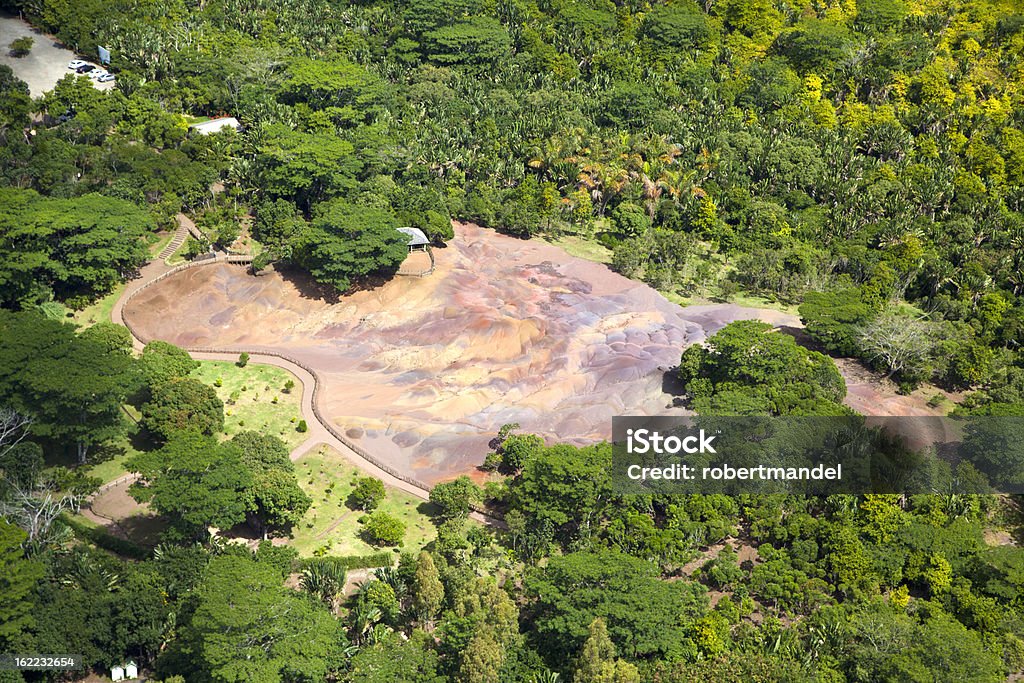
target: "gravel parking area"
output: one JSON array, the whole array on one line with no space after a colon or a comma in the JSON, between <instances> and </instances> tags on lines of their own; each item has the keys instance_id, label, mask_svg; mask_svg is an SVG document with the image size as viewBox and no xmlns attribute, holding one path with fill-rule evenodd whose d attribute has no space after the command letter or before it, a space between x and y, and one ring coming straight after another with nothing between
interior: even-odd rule
<instances>
[{"instance_id":1,"label":"gravel parking area","mask_svg":"<svg viewBox=\"0 0 1024 683\"><path fill-rule=\"evenodd\" d=\"M28 84L32 97L36 97L53 88L57 81L73 72L68 69L68 62L79 57L72 51L64 47L53 37L42 33L19 18L8 15L0 15L0 64L11 66L16 76ZM35 40L29 55L17 59L10 55L9 45L13 40L27 35ZM95 87L105 90L113 88L116 82L100 83L92 81Z\"/></svg>"}]
</instances>

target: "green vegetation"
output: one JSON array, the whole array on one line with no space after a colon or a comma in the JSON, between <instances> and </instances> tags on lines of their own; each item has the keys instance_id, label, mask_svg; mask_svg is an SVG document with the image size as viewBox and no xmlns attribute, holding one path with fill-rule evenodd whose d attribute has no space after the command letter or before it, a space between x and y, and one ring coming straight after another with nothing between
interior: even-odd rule
<instances>
[{"instance_id":1,"label":"green vegetation","mask_svg":"<svg viewBox=\"0 0 1024 683\"><path fill-rule=\"evenodd\" d=\"M322 447L303 456L295 463L298 483L313 502L309 509L293 528L291 545L303 556L325 551L328 555L363 555L372 553L376 548L361 536L362 524L358 521L364 514L355 496L360 485L367 489L366 481L380 481L365 476L333 449ZM417 551L433 540L437 532L428 515L420 510L424 505L422 500L397 489L384 487L385 493L374 508L399 521L406 528L402 538L404 550Z\"/></svg>"},{"instance_id":2,"label":"green vegetation","mask_svg":"<svg viewBox=\"0 0 1024 683\"><path fill-rule=\"evenodd\" d=\"M101 91L71 73L35 102L8 66L0 67L0 540L0 651L81 653L89 669L135 658L155 679L169 680L531 683L551 681L1003 681L1024 671L1019 500L947 493L918 496L615 496L609 480L610 445L550 445L509 425L493 445L486 488L460 478L434 489L431 504L367 483L334 453L309 453L294 470L285 456L307 430L286 373L245 361L201 364L160 343L135 359L123 331L103 323L108 299L144 263L152 236L186 211L224 248L249 224L262 260L307 271L330 293L366 286L392 275L406 250L395 226L418 226L438 245L452 238L452 217L528 238L542 235L681 300L709 297L798 307L813 342L828 353L856 356L909 390L927 382L966 394L959 412L1009 416L1024 413L1024 105L1024 19L1018 3L1001 0L918 0L647 2L600 0L365 0L357 3L40 1L3 4L87 55L102 41L118 54L118 88ZM737 323L681 355L682 400L699 413L830 414L842 413L843 385L829 358L757 323ZM69 516L121 460L144 475L135 489L169 524L163 542L151 552ZM966 437L1003 481L1019 484L1021 466L1004 455L1019 431L981 428ZM325 559L376 551L364 538L398 547L345 598L346 564ZM207 527L243 524L261 535L292 536L291 547L262 543L255 549L210 538ZM245 128L208 136L189 133L186 123L229 111ZM506 518L507 532L468 523L468 510L482 500ZM1012 542L990 547L984 533L997 513ZM88 332L62 322L70 309L95 326ZM297 551L317 557L290 580ZM140 432L124 416L125 406L144 417ZM209 246L193 240L180 253L195 256Z\"/></svg>"},{"instance_id":3,"label":"green vegetation","mask_svg":"<svg viewBox=\"0 0 1024 683\"><path fill-rule=\"evenodd\" d=\"M844 380L829 357L800 347L791 336L773 330L770 324L754 321L738 321L728 325L713 336L705 346L693 345L684 351L677 372L693 407L701 414L736 415L842 415L851 412L840 404L846 392Z\"/></svg>"},{"instance_id":4,"label":"green vegetation","mask_svg":"<svg viewBox=\"0 0 1024 683\"><path fill-rule=\"evenodd\" d=\"M295 382L294 376L285 369L263 364L248 364L244 369L229 361L200 361L192 377L213 388L225 407L224 430L229 437L241 432L253 430L279 437L291 450L305 440L298 429L301 397L297 392L288 393L283 390L289 381Z\"/></svg>"},{"instance_id":5,"label":"green vegetation","mask_svg":"<svg viewBox=\"0 0 1024 683\"><path fill-rule=\"evenodd\" d=\"M19 259L5 258L0 269L0 281L3 285L3 305L24 307L43 303L55 297L72 305L107 294L128 274L144 263L147 251L141 238L155 227L148 213L127 201L95 194L69 199L55 199L42 197L34 191L3 188L0 192L0 203L4 208L0 218L0 246L7 253L17 251Z\"/></svg>"},{"instance_id":6,"label":"green vegetation","mask_svg":"<svg viewBox=\"0 0 1024 683\"><path fill-rule=\"evenodd\" d=\"M28 35L14 39L9 45L11 56L18 58L26 56L29 54L34 44L34 39Z\"/></svg>"}]
</instances>

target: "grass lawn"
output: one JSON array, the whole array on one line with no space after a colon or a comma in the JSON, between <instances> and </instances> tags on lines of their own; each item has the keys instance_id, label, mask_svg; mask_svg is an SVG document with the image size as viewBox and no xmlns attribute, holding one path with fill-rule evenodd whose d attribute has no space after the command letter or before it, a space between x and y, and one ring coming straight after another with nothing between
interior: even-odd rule
<instances>
[{"instance_id":1,"label":"grass lawn","mask_svg":"<svg viewBox=\"0 0 1024 683\"><path fill-rule=\"evenodd\" d=\"M543 237L542 240L548 243L561 248L572 256L600 263L607 264L611 262L612 252L608 249L594 240L572 235L564 235L556 238Z\"/></svg>"},{"instance_id":2,"label":"grass lawn","mask_svg":"<svg viewBox=\"0 0 1024 683\"><path fill-rule=\"evenodd\" d=\"M180 247L165 260L168 265L178 265L186 261L184 254L188 248L189 238L186 238L184 242L179 246Z\"/></svg>"},{"instance_id":3,"label":"grass lawn","mask_svg":"<svg viewBox=\"0 0 1024 683\"><path fill-rule=\"evenodd\" d=\"M111 322L111 312L115 304L122 294L126 285L122 283L117 285L111 293L92 303L82 310L73 312L72 320L81 327L88 327L99 322Z\"/></svg>"},{"instance_id":4,"label":"grass lawn","mask_svg":"<svg viewBox=\"0 0 1024 683\"><path fill-rule=\"evenodd\" d=\"M326 446L322 446L317 450L309 452L296 462L296 473L299 484L313 500L310 509L294 528L291 544L303 556L311 556L319 547L328 546L327 555L364 555L380 550L360 538L359 533L362 525L356 521L365 513L350 509L345 503L353 488L357 477L366 475L349 463L340 453ZM400 519L407 526L402 550L416 552L436 537L436 528L425 511L429 511L430 504L405 492L388 487L385 498L377 508Z\"/></svg>"},{"instance_id":5,"label":"grass lawn","mask_svg":"<svg viewBox=\"0 0 1024 683\"><path fill-rule=\"evenodd\" d=\"M118 478L127 472L124 462L139 452L133 445L129 437L122 435L97 451L89 458L96 463L89 466L88 475L98 477L104 484Z\"/></svg>"},{"instance_id":6,"label":"grass lawn","mask_svg":"<svg viewBox=\"0 0 1024 683\"><path fill-rule=\"evenodd\" d=\"M305 434L295 431L300 418L301 385L291 372L274 366L252 363L243 368L226 361L200 361L200 366L192 376L213 387L225 405L225 433L230 437L240 432L253 430L280 437L292 449L305 441ZM283 388L288 379L296 383L290 393L284 393ZM222 386L215 386L219 378Z\"/></svg>"}]
</instances>

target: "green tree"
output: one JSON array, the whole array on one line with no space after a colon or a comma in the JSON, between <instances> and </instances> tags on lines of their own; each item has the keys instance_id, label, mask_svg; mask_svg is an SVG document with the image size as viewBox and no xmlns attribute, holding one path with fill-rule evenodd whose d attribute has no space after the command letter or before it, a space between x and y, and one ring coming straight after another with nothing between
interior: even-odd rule
<instances>
[{"instance_id":1,"label":"green tree","mask_svg":"<svg viewBox=\"0 0 1024 683\"><path fill-rule=\"evenodd\" d=\"M131 334L125 326L106 321L102 321L81 330L80 337L94 342L103 348L107 353L128 355L132 353L133 346Z\"/></svg>"},{"instance_id":2,"label":"green tree","mask_svg":"<svg viewBox=\"0 0 1024 683\"><path fill-rule=\"evenodd\" d=\"M705 346L691 346L683 353L678 370L679 377L684 382L694 408L701 414L745 415L768 414L816 415L841 415L850 413L840 402L846 393L845 383L830 357L803 348L789 335L773 331L768 323L746 320L731 323L712 336Z\"/></svg>"},{"instance_id":3,"label":"green tree","mask_svg":"<svg viewBox=\"0 0 1024 683\"><path fill-rule=\"evenodd\" d=\"M77 297L76 301L83 302L108 293L146 261L146 249L140 238L155 227L149 214L131 203L120 199L94 194L68 199L43 198L32 190L0 189L0 247L7 256L0 263L0 301L8 308L43 302L53 296L60 300Z\"/></svg>"},{"instance_id":4,"label":"green tree","mask_svg":"<svg viewBox=\"0 0 1024 683\"><path fill-rule=\"evenodd\" d=\"M183 378L153 386L151 400L142 406L140 423L149 433L166 442L176 431L193 430L209 436L224 430L224 406L214 389L195 379Z\"/></svg>"},{"instance_id":5,"label":"green tree","mask_svg":"<svg viewBox=\"0 0 1024 683\"><path fill-rule=\"evenodd\" d=\"M340 200L318 205L312 228L297 251L297 260L317 281L331 286L341 293L348 290L353 283L371 275L393 275L407 255L407 238L397 230L397 222L390 210L353 205Z\"/></svg>"},{"instance_id":6,"label":"green tree","mask_svg":"<svg viewBox=\"0 0 1024 683\"><path fill-rule=\"evenodd\" d=\"M287 76L282 84L281 95L284 100L291 103L304 103L316 110L326 111L334 121L351 125L364 121L370 110L382 100L385 93L384 85L379 78L359 65L342 58L313 60L304 58L293 61L288 67Z\"/></svg>"},{"instance_id":7,"label":"green tree","mask_svg":"<svg viewBox=\"0 0 1024 683\"><path fill-rule=\"evenodd\" d=\"M371 511L375 509L384 498L386 494L385 488L382 481L374 477L360 477L356 486L351 495L352 502L356 509Z\"/></svg>"},{"instance_id":8,"label":"green tree","mask_svg":"<svg viewBox=\"0 0 1024 683\"><path fill-rule=\"evenodd\" d=\"M424 33L423 41L432 60L442 64L460 64L478 66L492 65L511 52L511 42L507 32L498 20L490 17L478 16Z\"/></svg>"},{"instance_id":9,"label":"green tree","mask_svg":"<svg viewBox=\"0 0 1024 683\"><path fill-rule=\"evenodd\" d=\"M500 683L500 673L505 654L502 646L492 629L486 627L479 630L468 643L465 649L461 654L461 664L459 670L459 680L468 683Z\"/></svg>"},{"instance_id":10,"label":"green tree","mask_svg":"<svg viewBox=\"0 0 1024 683\"><path fill-rule=\"evenodd\" d=\"M239 448L242 461L254 480L250 491L252 520L266 538L268 531L286 529L298 522L308 509L312 502L298 484L295 473L295 467L290 459L287 445L274 435L266 435L251 431L241 432L231 439L231 443Z\"/></svg>"},{"instance_id":11,"label":"green tree","mask_svg":"<svg viewBox=\"0 0 1024 683\"><path fill-rule=\"evenodd\" d=\"M140 481L132 487L131 494L139 501L149 502L157 511L170 517L175 531L185 538L199 537L210 526L227 529L243 521L251 505L250 491L253 484L253 476L243 464L241 450L232 443L218 443L213 438L194 431L174 432L160 449L135 455L126 465L140 474Z\"/></svg>"},{"instance_id":12,"label":"green tree","mask_svg":"<svg viewBox=\"0 0 1024 683\"><path fill-rule=\"evenodd\" d=\"M266 142L260 148L256 160L262 189L273 198L290 198L309 212L315 203L354 189L361 163L354 153L354 148L351 143L333 134L319 134L296 131L278 123L267 127L263 138Z\"/></svg>"},{"instance_id":13,"label":"green tree","mask_svg":"<svg viewBox=\"0 0 1024 683\"><path fill-rule=\"evenodd\" d=\"M473 504L478 504L481 499L481 489L467 476L463 475L452 481L439 484L432 488L429 495L429 501L438 507L440 517L449 519L467 517Z\"/></svg>"},{"instance_id":14,"label":"green tree","mask_svg":"<svg viewBox=\"0 0 1024 683\"><path fill-rule=\"evenodd\" d=\"M13 40L9 45L11 55L17 58L20 58L28 55L33 47L34 39L29 36L23 36Z\"/></svg>"},{"instance_id":15,"label":"green tree","mask_svg":"<svg viewBox=\"0 0 1024 683\"><path fill-rule=\"evenodd\" d=\"M909 9L906 3L901 0L856 0L856 21L857 25L877 30L887 30L898 27L907 16Z\"/></svg>"},{"instance_id":16,"label":"green tree","mask_svg":"<svg viewBox=\"0 0 1024 683\"><path fill-rule=\"evenodd\" d=\"M377 545L393 546L402 544L406 530L404 523L396 517L381 511L375 511L368 516L363 527L363 532L371 542Z\"/></svg>"},{"instance_id":17,"label":"green tree","mask_svg":"<svg viewBox=\"0 0 1024 683\"><path fill-rule=\"evenodd\" d=\"M511 483L512 507L523 514L531 526L538 528L548 525L557 530L566 541L579 537L586 538L592 534L610 497L609 471L612 451L607 443L580 448L565 444L558 444L541 450L527 462L521 474Z\"/></svg>"},{"instance_id":18,"label":"green tree","mask_svg":"<svg viewBox=\"0 0 1024 683\"><path fill-rule=\"evenodd\" d=\"M105 442L123 432L124 424L120 409L127 396L134 392L139 382L134 359L120 351L111 352L105 344L94 339L76 335L73 326L49 320L38 314L29 312L16 314L0 311L0 388L15 409L33 417L32 432L39 436L76 445L78 463L84 463L91 447Z\"/></svg>"},{"instance_id":19,"label":"green tree","mask_svg":"<svg viewBox=\"0 0 1024 683\"><path fill-rule=\"evenodd\" d=\"M619 553L605 551L597 553L575 553L551 558L547 566L530 572L523 584L528 603L524 610L542 652L551 663L568 661L581 651L588 637L590 626L597 617L604 619L609 634L619 653L630 659L670 657L680 652L688 624L702 615L706 602L704 589L699 584L671 583L661 581L656 565Z\"/></svg>"},{"instance_id":20,"label":"green tree","mask_svg":"<svg viewBox=\"0 0 1024 683\"><path fill-rule=\"evenodd\" d=\"M667 5L659 5L646 14L640 33L651 45L660 50L694 49L706 46L712 35L707 18L694 3L681 2Z\"/></svg>"},{"instance_id":21,"label":"green tree","mask_svg":"<svg viewBox=\"0 0 1024 683\"><path fill-rule=\"evenodd\" d=\"M29 115L32 102L28 85L16 77L12 69L7 65L0 65L0 136L6 136L9 130L18 130L27 126L30 120Z\"/></svg>"},{"instance_id":22,"label":"green tree","mask_svg":"<svg viewBox=\"0 0 1024 683\"><path fill-rule=\"evenodd\" d=\"M444 598L444 588L440 580L440 576L432 556L425 551L418 554L411 594L411 601L420 623L430 624L442 606Z\"/></svg>"},{"instance_id":23,"label":"green tree","mask_svg":"<svg viewBox=\"0 0 1024 683\"><path fill-rule=\"evenodd\" d=\"M859 349L856 337L858 327L866 322L875 313L875 308L863 299L860 289L851 288L833 292L812 292L807 294L799 308L801 319L808 333L816 340L823 344L827 350L842 355L855 356Z\"/></svg>"},{"instance_id":24,"label":"green tree","mask_svg":"<svg viewBox=\"0 0 1024 683\"><path fill-rule=\"evenodd\" d=\"M290 472L294 472L294 465L290 460L288 447L281 439L274 435L251 431L238 432L230 441L240 448L243 461L248 468L254 472L278 469Z\"/></svg>"},{"instance_id":25,"label":"green tree","mask_svg":"<svg viewBox=\"0 0 1024 683\"><path fill-rule=\"evenodd\" d=\"M251 494L256 519L265 539L269 531L288 529L300 520L312 504L312 500L297 483L295 472L283 469L269 469L265 471L254 473Z\"/></svg>"},{"instance_id":26,"label":"green tree","mask_svg":"<svg viewBox=\"0 0 1024 683\"><path fill-rule=\"evenodd\" d=\"M543 438L533 434L511 434L500 443L498 451L503 469L511 473L517 473L522 470L531 459L541 452L545 445Z\"/></svg>"},{"instance_id":27,"label":"green tree","mask_svg":"<svg viewBox=\"0 0 1024 683\"><path fill-rule=\"evenodd\" d=\"M612 213L613 224L617 232L627 237L632 238L642 236L651 228L652 222L646 211L640 206L628 202L624 202L615 207Z\"/></svg>"},{"instance_id":28,"label":"green tree","mask_svg":"<svg viewBox=\"0 0 1024 683\"><path fill-rule=\"evenodd\" d=\"M16 651L27 644L22 640L34 623L34 595L36 584L43 576L44 568L42 564L26 558L22 546L28 536L19 528L0 517L0 592L4 597L0 604L0 647L7 651Z\"/></svg>"},{"instance_id":29,"label":"green tree","mask_svg":"<svg viewBox=\"0 0 1024 683\"><path fill-rule=\"evenodd\" d=\"M840 24L812 19L804 19L793 29L779 36L774 46L775 51L787 58L798 71L819 73L830 70L845 54L851 41L848 29Z\"/></svg>"},{"instance_id":30,"label":"green tree","mask_svg":"<svg viewBox=\"0 0 1024 683\"><path fill-rule=\"evenodd\" d=\"M339 625L324 608L294 591L284 588L277 570L237 555L226 555L212 558L203 581L196 593L197 606L188 623L181 627L182 638L195 666L206 680L228 683L250 681L273 682L309 678L321 681L340 664L342 637Z\"/></svg>"},{"instance_id":31,"label":"green tree","mask_svg":"<svg viewBox=\"0 0 1024 683\"><path fill-rule=\"evenodd\" d=\"M151 387L158 386L172 380L186 377L193 371L199 367L199 363L191 358L188 352L170 343L158 339L145 344L140 360L141 372L146 382Z\"/></svg>"},{"instance_id":32,"label":"green tree","mask_svg":"<svg viewBox=\"0 0 1024 683\"><path fill-rule=\"evenodd\" d=\"M444 683L448 680L440 671L439 659L430 636L421 630L415 630L408 639L402 638L397 634L392 634L382 641L360 650L351 660L351 669L348 675L352 683Z\"/></svg>"},{"instance_id":33,"label":"green tree","mask_svg":"<svg viewBox=\"0 0 1024 683\"><path fill-rule=\"evenodd\" d=\"M615 658L615 647L608 634L607 627L603 619L597 617L589 627L587 640L585 641L577 662L573 680L574 683L639 683L640 679L639 673L634 665Z\"/></svg>"}]
</instances>

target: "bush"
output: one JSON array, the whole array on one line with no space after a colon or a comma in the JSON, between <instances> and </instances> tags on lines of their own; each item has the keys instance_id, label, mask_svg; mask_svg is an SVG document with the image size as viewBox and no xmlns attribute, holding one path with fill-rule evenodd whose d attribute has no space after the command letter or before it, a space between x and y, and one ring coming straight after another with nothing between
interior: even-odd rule
<instances>
[{"instance_id":1,"label":"bush","mask_svg":"<svg viewBox=\"0 0 1024 683\"><path fill-rule=\"evenodd\" d=\"M369 541L375 545L396 545L401 546L406 530L405 525L397 518L389 514L379 511L370 515L365 521L363 532Z\"/></svg>"},{"instance_id":2,"label":"bush","mask_svg":"<svg viewBox=\"0 0 1024 683\"><path fill-rule=\"evenodd\" d=\"M291 392L295 385L295 382L290 379L285 382L282 392L287 394Z\"/></svg>"},{"instance_id":3,"label":"bush","mask_svg":"<svg viewBox=\"0 0 1024 683\"><path fill-rule=\"evenodd\" d=\"M374 477L361 477L350 496L351 503L354 508L366 511L371 511L375 509L384 498L386 494L384 485L382 481Z\"/></svg>"},{"instance_id":4,"label":"bush","mask_svg":"<svg viewBox=\"0 0 1024 683\"><path fill-rule=\"evenodd\" d=\"M249 354L243 351L239 356L239 358L236 364L238 367L243 368L248 364L249 358Z\"/></svg>"},{"instance_id":5,"label":"bush","mask_svg":"<svg viewBox=\"0 0 1024 683\"><path fill-rule=\"evenodd\" d=\"M330 563L338 565L341 569L348 570L393 566L394 562L394 554L385 550L367 555L359 556L329 556L317 558L300 558L293 565L293 572L299 572L315 563Z\"/></svg>"},{"instance_id":6,"label":"bush","mask_svg":"<svg viewBox=\"0 0 1024 683\"><path fill-rule=\"evenodd\" d=\"M304 433L308 431L308 427L307 423L304 419L299 421L296 427L296 431L300 433Z\"/></svg>"},{"instance_id":7,"label":"bush","mask_svg":"<svg viewBox=\"0 0 1024 683\"><path fill-rule=\"evenodd\" d=\"M31 37L25 36L13 40L9 45L11 56L19 58L28 55L32 48L35 40Z\"/></svg>"},{"instance_id":8,"label":"bush","mask_svg":"<svg viewBox=\"0 0 1024 683\"><path fill-rule=\"evenodd\" d=\"M153 435L164 440L169 439L174 432L192 429L209 436L224 429L224 405L212 388L193 378L180 378L154 387L150 401L142 405L140 425Z\"/></svg>"}]
</instances>

